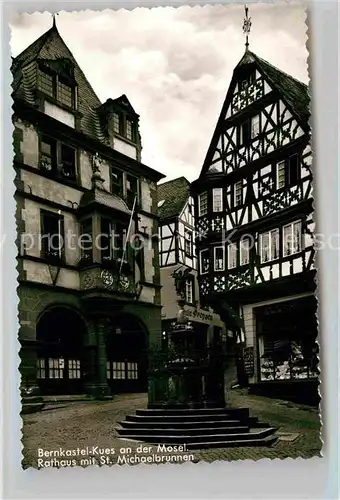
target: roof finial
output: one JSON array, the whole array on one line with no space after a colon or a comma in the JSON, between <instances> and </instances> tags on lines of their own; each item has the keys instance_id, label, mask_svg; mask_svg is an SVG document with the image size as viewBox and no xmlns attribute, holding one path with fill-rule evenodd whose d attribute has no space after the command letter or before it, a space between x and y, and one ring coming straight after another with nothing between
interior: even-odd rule
<instances>
[{"instance_id":1,"label":"roof finial","mask_svg":"<svg viewBox=\"0 0 340 500\"><path fill-rule=\"evenodd\" d=\"M57 12L58 13L53 13L52 16L53 20L53 24L52 27L55 28L56 28L56 16L60 14Z\"/></svg>"},{"instance_id":2,"label":"roof finial","mask_svg":"<svg viewBox=\"0 0 340 500\"><path fill-rule=\"evenodd\" d=\"M246 4L245 6L245 15L243 27L243 32L246 36L246 44L245 42L246 51L248 51L249 47L249 35L251 28L252 23L251 22L251 17L248 17L248 12L249 10Z\"/></svg>"}]
</instances>

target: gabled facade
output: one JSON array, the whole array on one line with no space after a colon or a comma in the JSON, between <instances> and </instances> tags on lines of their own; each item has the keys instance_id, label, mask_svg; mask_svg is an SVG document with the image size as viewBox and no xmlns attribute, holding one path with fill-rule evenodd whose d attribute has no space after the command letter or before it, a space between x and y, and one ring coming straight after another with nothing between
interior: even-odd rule
<instances>
[{"instance_id":1,"label":"gabled facade","mask_svg":"<svg viewBox=\"0 0 340 500\"><path fill-rule=\"evenodd\" d=\"M184 314L194 327L194 337L193 348L203 348L208 342L213 340L213 336L218 337L225 333L225 327L218 315L210 308L202 309L200 305L197 275L197 262L195 236L194 202L190 192L190 184L184 176L158 185L159 236L159 252L160 264L162 315L162 329L164 342L167 342L168 332L183 306Z\"/></svg>"},{"instance_id":2,"label":"gabled facade","mask_svg":"<svg viewBox=\"0 0 340 500\"><path fill-rule=\"evenodd\" d=\"M245 368L249 383L260 387L266 391L276 387L278 382L316 383L317 369L315 338L317 334L314 274L312 172L309 119L309 98L307 86L279 70L247 50L236 68L199 178L192 184L195 197L199 286L202 303L217 308L229 329L233 330L244 348Z\"/></svg>"},{"instance_id":3,"label":"gabled facade","mask_svg":"<svg viewBox=\"0 0 340 500\"><path fill-rule=\"evenodd\" d=\"M13 60L14 159L17 208L19 303L22 389L27 402L37 394L64 394L81 393L104 397L117 391L141 390L146 388L146 351L151 336L161 338L161 312L158 243L151 236L158 233L157 210L157 182L164 176L141 162L141 138L139 132L139 118L125 95L101 103L63 40L55 25Z\"/></svg>"}]
</instances>

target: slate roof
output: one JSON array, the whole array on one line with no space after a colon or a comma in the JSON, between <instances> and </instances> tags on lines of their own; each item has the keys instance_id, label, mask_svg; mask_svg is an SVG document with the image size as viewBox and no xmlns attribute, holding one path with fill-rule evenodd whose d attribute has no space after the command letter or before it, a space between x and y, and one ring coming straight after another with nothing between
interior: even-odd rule
<instances>
[{"instance_id":1,"label":"slate roof","mask_svg":"<svg viewBox=\"0 0 340 500\"><path fill-rule=\"evenodd\" d=\"M299 119L306 123L307 123L310 115L309 107L310 99L308 88L308 86L279 69L250 51L248 51L241 60L238 66L250 62L255 61L260 69L267 78L269 84L279 92L288 105L295 113Z\"/></svg>"},{"instance_id":2,"label":"slate roof","mask_svg":"<svg viewBox=\"0 0 340 500\"><path fill-rule=\"evenodd\" d=\"M158 196L158 204L164 199L164 203L158 208L158 214L161 219L169 218L179 216L185 205L190 193L190 184L188 180L184 177L179 177L179 178L162 183L157 186Z\"/></svg>"}]
</instances>

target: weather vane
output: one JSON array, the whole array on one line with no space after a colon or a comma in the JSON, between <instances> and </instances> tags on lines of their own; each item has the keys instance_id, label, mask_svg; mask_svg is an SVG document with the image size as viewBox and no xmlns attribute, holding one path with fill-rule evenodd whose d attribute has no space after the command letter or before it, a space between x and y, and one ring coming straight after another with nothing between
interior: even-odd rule
<instances>
[{"instance_id":1,"label":"weather vane","mask_svg":"<svg viewBox=\"0 0 340 500\"><path fill-rule=\"evenodd\" d=\"M251 22L251 17L248 17L248 12L249 10L246 4L245 7L245 15L243 27L243 32L246 36L246 42L245 47L246 45L246 50L248 50L249 44L249 35L251 28L252 23Z\"/></svg>"},{"instance_id":2,"label":"weather vane","mask_svg":"<svg viewBox=\"0 0 340 500\"><path fill-rule=\"evenodd\" d=\"M56 16L57 16L59 15L58 11L57 13L53 13L52 16L53 22L53 26L56 26Z\"/></svg>"}]
</instances>

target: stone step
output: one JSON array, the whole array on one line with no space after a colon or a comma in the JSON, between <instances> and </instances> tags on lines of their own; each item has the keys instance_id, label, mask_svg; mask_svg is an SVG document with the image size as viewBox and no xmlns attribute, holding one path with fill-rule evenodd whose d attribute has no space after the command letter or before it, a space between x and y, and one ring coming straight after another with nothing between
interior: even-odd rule
<instances>
[{"instance_id":1,"label":"stone step","mask_svg":"<svg viewBox=\"0 0 340 500\"><path fill-rule=\"evenodd\" d=\"M126 418L127 421L140 422L178 422L198 422L210 420L217 421L224 421L229 420L227 414L205 414L201 415L185 413L181 415L170 415L166 414L160 415L127 415ZM239 421L239 419L230 419L230 421Z\"/></svg>"},{"instance_id":2,"label":"stone step","mask_svg":"<svg viewBox=\"0 0 340 500\"><path fill-rule=\"evenodd\" d=\"M240 442L257 440L259 441L274 433L276 430L274 427L261 430L251 430L251 432L237 433L196 434L198 433L188 436L189 435L176 435L168 433L167 435L139 434L138 431L131 429L131 432L123 437L136 440L141 440L145 442L160 444L169 444L173 445L203 443L220 442L227 442L236 441Z\"/></svg>"},{"instance_id":3,"label":"stone step","mask_svg":"<svg viewBox=\"0 0 340 500\"><path fill-rule=\"evenodd\" d=\"M143 416L191 416L195 415L200 416L223 415L229 415L235 418L249 418L249 408L230 408L226 407L220 408L215 408L195 408L191 409L187 408L175 408L167 409L169 408L155 409L136 409L136 415Z\"/></svg>"},{"instance_id":4,"label":"stone step","mask_svg":"<svg viewBox=\"0 0 340 500\"><path fill-rule=\"evenodd\" d=\"M133 421L124 420L126 421L117 422L124 428L135 428L138 426L145 428L153 429L174 428L172 429L180 428L184 429L201 428L228 427L238 427L243 426L241 422L237 420L214 420L194 421L184 422L180 420L173 421L147 421L143 420ZM265 427L269 427L266 424ZM256 426L254 421L255 424L251 426Z\"/></svg>"},{"instance_id":5,"label":"stone step","mask_svg":"<svg viewBox=\"0 0 340 500\"><path fill-rule=\"evenodd\" d=\"M132 434L142 436L148 436L152 434L156 434L158 436L188 436L186 437L201 435L216 435L249 433L249 428L245 426L243 427L218 427L210 428L206 427L184 428L183 427L177 428L172 428L168 427L155 429L142 427L142 423L140 426L136 426L132 428L128 428L116 429L120 436L128 436Z\"/></svg>"}]
</instances>

